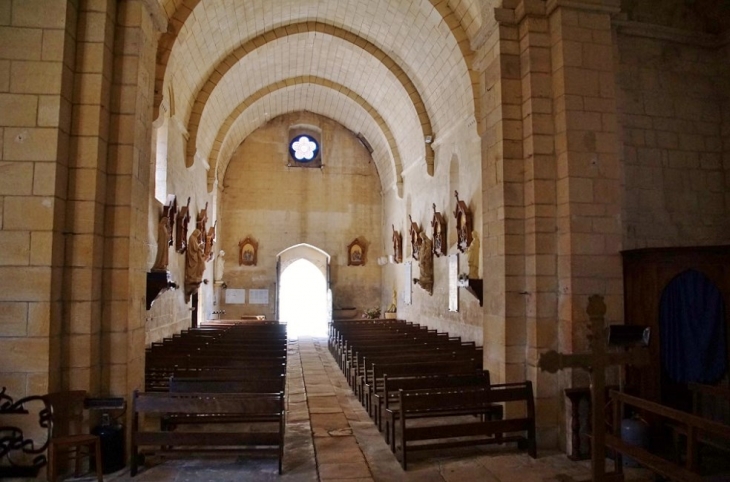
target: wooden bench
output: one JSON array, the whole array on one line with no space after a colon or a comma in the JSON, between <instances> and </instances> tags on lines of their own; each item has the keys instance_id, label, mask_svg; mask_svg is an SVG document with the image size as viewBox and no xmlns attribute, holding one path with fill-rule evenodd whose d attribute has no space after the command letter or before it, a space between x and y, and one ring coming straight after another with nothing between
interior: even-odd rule
<instances>
[{"instance_id":1,"label":"wooden bench","mask_svg":"<svg viewBox=\"0 0 730 482\"><path fill-rule=\"evenodd\" d=\"M536 458L535 420L534 401L531 381L521 383L494 385L487 387L477 387L406 391L400 390L398 396L400 429L394 431L393 442L403 468L407 471L408 451L498 443L517 442L520 448L525 449L531 457ZM485 416L492 412L496 403L525 402L526 416L497 420L484 420ZM414 427L408 422L417 419L433 418L436 423ZM395 411L387 411L390 422L394 428ZM467 416L471 415L482 417L476 421Z\"/></svg>"},{"instance_id":2,"label":"wooden bench","mask_svg":"<svg viewBox=\"0 0 730 482\"><path fill-rule=\"evenodd\" d=\"M208 455L221 456L257 453L275 454L278 458L278 470L282 473L285 424L284 419L284 393L271 394L257 393L253 394L169 393L142 393L135 391L133 397L133 407L131 476L135 476L138 471L141 455L153 454L163 456L189 456ZM231 430L222 432L180 431L149 430L144 427L151 426L148 420L142 427L140 418L155 416L162 418L171 414L198 416L212 414L223 416L235 415L240 419L248 419L257 424L263 422L277 427L276 429L256 431ZM232 428L236 426L228 423L220 423L221 427Z\"/></svg>"},{"instance_id":3,"label":"wooden bench","mask_svg":"<svg viewBox=\"0 0 730 482\"><path fill-rule=\"evenodd\" d=\"M478 374L481 370L481 361L467 358L458 358L454 359L418 361L411 361L387 363L373 363L371 372L366 371L366 375L371 375L363 378L360 390L363 394L362 402L370 415L373 416L371 409L373 394L382 390L382 382L386 374L393 377L404 376L414 376L460 374Z\"/></svg>"},{"instance_id":4,"label":"wooden bench","mask_svg":"<svg viewBox=\"0 0 730 482\"><path fill-rule=\"evenodd\" d=\"M462 387L490 387L489 371L485 370L475 374L445 374L439 375L431 374L419 376L392 377L385 374L382 382L383 389L373 394L373 411L375 415L375 421L380 431L382 431L383 414L387 409L394 413L394 419L398 419L397 397L400 390L404 391ZM387 442L391 444L391 426L386 424L385 438Z\"/></svg>"}]
</instances>

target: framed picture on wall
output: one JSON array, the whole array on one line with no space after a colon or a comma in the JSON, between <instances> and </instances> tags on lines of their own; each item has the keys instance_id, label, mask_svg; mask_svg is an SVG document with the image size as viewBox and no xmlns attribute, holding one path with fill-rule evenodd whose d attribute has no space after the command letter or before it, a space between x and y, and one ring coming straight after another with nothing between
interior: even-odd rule
<instances>
[{"instance_id":1,"label":"framed picture on wall","mask_svg":"<svg viewBox=\"0 0 730 482\"><path fill-rule=\"evenodd\" d=\"M245 239L239 242L239 265L246 266L256 266L257 262L257 253L258 243L250 237L246 237Z\"/></svg>"},{"instance_id":2,"label":"framed picture on wall","mask_svg":"<svg viewBox=\"0 0 730 482\"><path fill-rule=\"evenodd\" d=\"M364 266L366 259L366 247L357 237L353 242L348 245L348 266Z\"/></svg>"}]
</instances>

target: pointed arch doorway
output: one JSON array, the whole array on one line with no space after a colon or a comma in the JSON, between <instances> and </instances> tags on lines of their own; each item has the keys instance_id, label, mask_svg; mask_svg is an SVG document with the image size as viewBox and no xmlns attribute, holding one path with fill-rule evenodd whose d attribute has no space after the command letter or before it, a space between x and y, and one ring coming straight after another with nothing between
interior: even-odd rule
<instances>
[{"instance_id":1,"label":"pointed arch doorway","mask_svg":"<svg viewBox=\"0 0 730 482\"><path fill-rule=\"evenodd\" d=\"M277 315L278 319L287 323L288 338L296 338L300 336L327 337L327 325L331 315L331 296L329 278L329 270L330 256L325 252L313 246L306 244L299 244L286 249L277 256Z\"/></svg>"}]
</instances>

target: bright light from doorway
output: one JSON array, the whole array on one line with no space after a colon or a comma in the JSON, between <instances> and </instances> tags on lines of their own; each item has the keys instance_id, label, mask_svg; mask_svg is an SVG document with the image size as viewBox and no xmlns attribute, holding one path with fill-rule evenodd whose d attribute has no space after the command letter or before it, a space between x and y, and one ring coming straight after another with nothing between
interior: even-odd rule
<instances>
[{"instance_id":1,"label":"bright light from doorway","mask_svg":"<svg viewBox=\"0 0 730 482\"><path fill-rule=\"evenodd\" d=\"M287 329L289 338L297 338L301 336L322 337L327 337L327 322L329 311L327 307L327 290L325 278L321 271L311 262L301 258L285 268L280 277L280 291L279 306L280 320L287 322Z\"/></svg>"}]
</instances>

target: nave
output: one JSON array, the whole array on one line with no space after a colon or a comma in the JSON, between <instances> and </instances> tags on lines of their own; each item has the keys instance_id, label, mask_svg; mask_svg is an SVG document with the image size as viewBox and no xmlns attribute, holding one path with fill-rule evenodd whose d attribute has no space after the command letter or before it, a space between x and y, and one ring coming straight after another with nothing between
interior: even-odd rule
<instances>
[{"instance_id":1,"label":"nave","mask_svg":"<svg viewBox=\"0 0 730 482\"><path fill-rule=\"evenodd\" d=\"M289 340L286 392L287 401L286 428L283 475L278 475L276 460L241 458L148 460L136 477L131 478L127 470L107 476L106 480L147 482L238 481L290 480L295 481L377 481L462 482L475 480L491 482L567 482L588 480L590 471L588 462L572 462L562 453L539 450L536 460L510 446L472 447L448 451L448 453L422 452L410 460L409 469L406 473L388 447L383 437L353 393L327 347L327 339L302 337L297 340ZM627 480L653 480L653 476L641 470L628 469Z\"/></svg>"}]
</instances>

